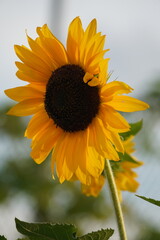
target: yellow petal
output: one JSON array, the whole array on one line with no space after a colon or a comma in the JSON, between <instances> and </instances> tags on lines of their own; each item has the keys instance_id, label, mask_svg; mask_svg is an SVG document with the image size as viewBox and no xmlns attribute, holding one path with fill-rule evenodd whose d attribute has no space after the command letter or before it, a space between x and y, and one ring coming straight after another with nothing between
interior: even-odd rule
<instances>
[{"instance_id":1,"label":"yellow petal","mask_svg":"<svg viewBox=\"0 0 160 240\"><path fill-rule=\"evenodd\" d=\"M86 83L93 78L93 74L91 73L86 72L83 78L84 83Z\"/></svg>"},{"instance_id":2,"label":"yellow petal","mask_svg":"<svg viewBox=\"0 0 160 240\"><path fill-rule=\"evenodd\" d=\"M123 141L123 145L126 153L129 154L133 153L135 150L134 145L135 147L135 143L131 140L133 140L134 136L130 136L127 140Z\"/></svg>"},{"instance_id":3,"label":"yellow petal","mask_svg":"<svg viewBox=\"0 0 160 240\"><path fill-rule=\"evenodd\" d=\"M43 94L42 97L43 95L43 99L46 91L46 84L41 84L34 82L27 85L27 86L32 88L36 90L41 92Z\"/></svg>"},{"instance_id":4,"label":"yellow petal","mask_svg":"<svg viewBox=\"0 0 160 240\"><path fill-rule=\"evenodd\" d=\"M82 184L89 185L91 184L91 176L85 171L86 172L81 171L83 170L78 167L76 171L76 176L80 181Z\"/></svg>"},{"instance_id":5,"label":"yellow petal","mask_svg":"<svg viewBox=\"0 0 160 240\"><path fill-rule=\"evenodd\" d=\"M97 24L96 19L93 19L88 26L85 32L84 33L82 40L80 44L80 61L82 65L84 65L85 53L86 48L87 50L88 44L88 43L90 40L96 33Z\"/></svg>"},{"instance_id":6,"label":"yellow petal","mask_svg":"<svg viewBox=\"0 0 160 240\"><path fill-rule=\"evenodd\" d=\"M105 35L101 36L101 35L95 39L95 44L93 50L92 55L96 55L97 53L102 51L104 47L105 42L105 38L106 36Z\"/></svg>"},{"instance_id":7,"label":"yellow petal","mask_svg":"<svg viewBox=\"0 0 160 240\"><path fill-rule=\"evenodd\" d=\"M117 129L118 132L122 132L129 131L130 127L128 123L122 115L114 110L114 109L109 106L108 107L108 102L105 106L105 104L100 105L102 106L101 109L102 116L101 119L103 120L104 124L106 124L110 126L111 128L116 129Z\"/></svg>"},{"instance_id":8,"label":"yellow petal","mask_svg":"<svg viewBox=\"0 0 160 240\"><path fill-rule=\"evenodd\" d=\"M58 39L52 38L47 38L43 41L45 41L45 47L48 53L49 53L51 58L52 58L53 62L57 63L56 64L55 66L60 67L60 66L68 64L68 60L66 51L63 45L58 41L56 40Z\"/></svg>"},{"instance_id":9,"label":"yellow petal","mask_svg":"<svg viewBox=\"0 0 160 240\"><path fill-rule=\"evenodd\" d=\"M118 152L120 152L124 153L124 150L123 143L118 133L116 132L111 131L107 130L106 132L107 136L113 144Z\"/></svg>"},{"instance_id":10,"label":"yellow petal","mask_svg":"<svg viewBox=\"0 0 160 240\"><path fill-rule=\"evenodd\" d=\"M34 88L28 86L24 86L22 87L18 87L5 90L5 94L10 98L16 101L22 101L26 99L35 98L42 98L44 97L42 92L37 90Z\"/></svg>"},{"instance_id":11,"label":"yellow petal","mask_svg":"<svg viewBox=\"0 0 160 240\"><path fill-rule=\"evenodd\" d=\"M108 74L108 66L109 58L102 60L99 65L99 80L101 85L104 85L106 83Z\"/></svg>"},{"instance_id":12,"label":"yellow petal","mask_svg":"<svg viewBox=\"0 0 160 240\"><path fill-rule=\"evenodd\" d=\"M63 164L63 176L65 180L70 181L73 175L73 171L68 167L67 160L65 160Z\"/></svg>"},{"instance_id":13,"label":"yellow petal","mask_svg":"<svg viewBox=\"0 0 160 240\"><path fill-rule=\"evenodd\" d=\"M84 34L84 38L83 41L86 42L87 42L87 40L92 38L96 33L97 27L97 23L96 19L93 19L89 24L86 29Z\"/></svg>"},{"instance_id":14,"label":"yellow petal","mask_svg":"<svg viewBox=\"0 0 160 240\"><path fill-rule=\"evenodd\" d=\"M86 71L91 72L94 74L96 74L100 72L99 67L100 69L100 63L103 59L104 54L109 50L104 50L100 52L94 56L90 58L88 62L87 62L85 67ZM107 69L108 65L105 65L105 71L106 71L105 73L107 74ZM106 59L107 62L109 59Z\"/></svg>"},{"instance_id":15,"label":"yellow petal","mask_svg":"<svg viewBox=\"0 0 160 240\"><path fill-rule=\"evenodd\" d=\"M45 61L45 62L49 67L51 69L53 70L51 71L55 70L55 66L53 61L52 63L52 60L47 53L38 43L38 41L33 40L33 39L28 36L27 35L29 45L33 52L39 57Z\"/></svg>"},{"instance_id":16,"label":"yellow petal","mask_svg":"<svg viewBox=\"0 0 160 240\"><path fill-rule=\"evenodd\" d=\"M15 45L15 51L20 60L25 63L25 64L33 69L36 69L34 70L39 71L45 74L50 74L51 76L52 70L41 58L36 55L30 50L27 48L23 46L21 46Z\"/></svg>"},{"instance_id":17,"label":"yellow petal","mask_svg":"<svg viewBox=\"0 0 160 240\"><path fill-rule=\"evenodd\" d=\"M119 157L113 145L109 139L107 139L107 136L105 132L105 127L103 123L100 118L95 118L94 121L94 125L96 134L96 138L97 144L95 144L95 147L98 153L99 152L104 158L111 159L117 161L119 160Z\"/></svg>"},{"instance_id":18,"label":"yellow petal","mask_svg":"<svg viewBox=\"0 0 160 240\"><path fill-rule=\"evenodd\" d=\"M18 75L16 76L22 80L30 82L44 83L45 85L46 83L49 79L51 75L51 73L50 72L45 73L39 72L41 71L36 71L36 70L29 67L23 63L19 62L15 62L16 65L20 71L18 71L16 75Z\"/></svg>"},{"instance_id":19,"label":"yellow petal","mask_svg":"<svg viewBox=\"0 0 160 240\"><path fill-rule=\"evenodd\" d=\"M130 93L133 89L128 85L123 82L118 81L114 81L109 83L108 83L103 86L101 90L101 94L105 97L105 96L107 97L113 95L119 94Z\"/></svg>"},{"instance_id":20,"label":"yellow petal","mask_svg":"<svg viewBox=\"0 0 160 240\"><path fill-rule=\"evenodd\" d=\"M67 51L69 59L72 64L79 64L79 46L82 38L84 34L84 30L83 30L81 21L79 17L76 17L71 23L68 30L67 47Z\"/></svg>"},{"instance_id":21,"label":"yellow petal","mask_svg":"<svg viewBox=\"0 0 160 240\"><path fill-rule=\"evenodd\" d=\"M131 175L131 171L129 174L129 176L127 176L126 172L125 174L121 173L118 173L115 177L117 188L122 191L125 191L136 192L137 188L138 188L139 184Z\"/></svg>"},{"instance_id":22,"label":"yellow petal","mask_svg":"<svg viewBox=\"0 0 160 240\"><path fill-rule=\"evenodd\" d=\"M101 143L99 143L97 135L97 131L96 127L94 123L93 123L91 124L90 124L88 128L89 130L88 145L89 146L90 146L94 147L101 156L104 156L104 154L103 150L101 146ZM106 138L105 141L106 143Z\"/></svg>"},{"instance_id":23,"label":"yellow petal","mask_svg":"<svg viewBox=\"0 0 160 240\"><path fill-rule=\"evenodd\" d=\"M39 26L37 29L38 36L39 34L39 39L37 39L38 42L47 53L49 56L53 64L55 69L63 65L68 64L68 59L66 51L63 45L51 32L46 24L41 28Z\"/></svg>"},{"instance_id":24,"label":"yellow petal","mask_svg":"<svg viewBox=\"0 0 160 240\"><path fill-rule=\"evenodd\" d=\"M114 96L111 102L108 102L107 104L112 107L116 110L124 112L130 112L146 110L146 109L150 107L149 106L148 104L135 98L127 96Z\"/></svg>"},{"instance_id":25,"label":"yellow petal","mask_svg":"<svg viewBox=\"0 0 160 240\"><path fill-rule=\"evenodd\" d=\"M66 159L67 160L67 164L69 168L70 169L74 172L75 172L79 164L80 160L78 157L80 149L79 148L81 147L79 147L81 143L81 134L79 137L79 132L70 134L68 134L68 143L69 143L67 148L68 148L69 152L68 150L68 155Z\"/></svg>"},{"instance_id":26,"label":"yellow petal","mask_svg":"<svg viewBox=\"0 0 160 240\"><path fill-rule=\"evenodd\" d=\"M98 178L101 174L104 169L104 158L96 151L94 147L89 147L88 145L87 152L87 157L86 166L87 170L90 174L91 175L96 178Z\"/></svg>"},{"instance_id":27,"label":"yellow petal","mask_svg":"<svg viewBox=\"0 0 160 240\"><path fill-rule=\"evenodd\" d=\"M131 170L130 169L139 167L144 164L142 161L137 161L137 159L135 163L133 162L125 161L121 163L122 167L127 170L127 169Z\"/></svg>"},{"instance_id":28,"label":"yellow petal","mask_svg":"<svg viewBox=\"0 0 160 240\"><path fill-rule=\"evenodd\" d=\"M57 160L57 171L59 175L64 176L64 179L69 180L75 172L79 164L79 162L77 158L78 155L77 150L78 150L77 146L78 140L77 133L65 133L65 135L60 139L58 145L57 143L55 153L55 157Z\"/></svg>"},{"instance_id":29,"label":"yellow petal","mask_svg":"<svg viewBox=\"0 0 160 240\"><path fill-rule=\"evenodd\" d=\"M99 85L99 79L97 77L93 77L88 83L89 86L93 87Z\"/></svg>"},{"instance_id":30,"label":"yellow petal","mask_svg":"<svg viewBox=\"0 0 160 240\"><path fill-rule=\"evenodd\" d=\"M82 193L86 195L87 196L92 196L97 197L101 190L105 182L105 177L101 175L100 174L99 178L91 178L91 183L90 185L86 185L82 184L81 187Z\"/></svg>"},{"instance_id":31,"label":"yellow petal","mask_svg":"<svg viewBox=\"0 0 160 240\"><path fill-rule=\"evenodd\" d=\"M30 138L34 137L37 133L47 127L51 124L54 125L54 123L48 116L45 110L43 108L42 110L36 113L31 119L25 132L25 136L29 138Z\"/></svg>"},{"instance_id":32,"label":"yellow petal","mask_svg":"<svg viewBox=\"0 0 160 240\"><path fill-rule=\"evenodd\" d=\"M65 174L63 172L63 166L65 158L65 154L66 146L67 142L63 140L65 139L65 134L66 133L64 133L60 136L59 140L56 144L54 148L54 151L52 155L52 170L53 168L53 163L56 162L56 168L57 174L59 178L60 183L62 183L65 179Z\"/></svg>"},{"instance_id":33,"label":"yellow petal","mask_svg":"<svg viewBox=\"0 0 160 240\"><path fill-rule=\"evenodd\" d=\"M48 24L45 24L41 27L37 27L37 33L39 36L41 41L38 40L38 42L44 43L41 45L44 46L45 46L45 40L48 39L53 39L57 42L58 42L59 45L63 48L64 48L63 44L58 40L59 39L55 37L55 36L50 30L47 25Z\"/></svg>"},{"instance_id":34,"label":"yellow petal","mask_svg":"<svg viewBox=\"0 0 160 240\"><path fill-rule=\"evenodd\" d=\"M79 180L86 183L89 174L86 169L86 150L87 146L86 141L86 133L82 131L83 132L73 133L74 134L65 133L62 135L55 147L52 160L53 161L52 166L53 167L54 166L54 162L56 162L57 170L57 174L59 177L61 183L65 180L69 179L75 174ZM72 141L71 137L73 137ZM71 147L70 145L71 142Z\"/></svg>"},{"instance_id":35,"label":"yellow petal","mask_svg":"<svg viewBox=\"0 0 160 240\"><path fill-rule=\"evenodd\" d=\"M78 147L75 148L76 151L74 157L77 159L78 165L83 172L87 171L86 170L86 154L88 143L88 131L86 128L86 131L83 131L77 132L77 143Z\"/></svg>"},{"instance_id":36,"label":"yellow petal","mask_svg":"<svg viewBox=\"0 0 160 240\"><path fill-rule=\"evenodd\" d=\"M39 36L39 37L37 40L37 41L42 47L48 55L50 58L55 69L59 67L68 63L68 60L66 51L63 45L51 32L47 26L48 25L45 25L41 28L37 28L37 32Z\"/></svg>"},{"instance_id":37,"label":"yellow petal","mask_svg":"<svg viewBox=\"0 0 160 240\"><path fill-rule=\"evenodd\" d=\"M39 132L33 140L32 143L32 149L31 156L34 160L35 162L39 164L46 159L46 158L49 154L53 148L54 146L61 134L61 129L57 128L53 125L52 126L45 129Z\"/></svg>"},{"instance_id":38,"label":"yellow petal","mask_svg":"<svg viewBox=\"0 0 160 240\"><path fill-rule=\"evenodd\" d=\"M44 100L41 98L37 98L33 99L28 99L21 102L12 107L7 113L9 115L22 116L26 116L31 115L41 110L42 109L44 104Z\"/></svg>"},{"instance_id":39,"label":"yellow petal","mask_svg":"<svg viewBox=\"0 0 160 240\"><path fill-rule=\"evenodd\" d=\"M47 24L45 24L41 27L37 27L37 34L41 36L41 35L47 38L56 38L52 33L48 27Z\"/></svg>"},{"instance_id":40,"label":"yellow petal","mask_svg":"<svg viewBox=\"0 0 160 240\"><path fill-rule=\"evenodd\" d=\"M88 44L85 54L85 59L84 63L86 66L86 64L89 60L90 59L94 56L95 56L99 53L103 51L103 49L105 41L105 36L101 36L101 33L97 33L94 37L92 37L88 43Z\"/></svg>"}]
</instances>

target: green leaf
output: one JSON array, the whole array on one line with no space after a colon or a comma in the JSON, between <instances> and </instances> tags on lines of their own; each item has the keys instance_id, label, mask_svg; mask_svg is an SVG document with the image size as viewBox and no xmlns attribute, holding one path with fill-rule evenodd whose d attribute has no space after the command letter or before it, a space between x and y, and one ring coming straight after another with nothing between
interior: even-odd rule
<instances>
[{"instance_id":1,"label":"green leaf","mask_svg":"<svg viewBox=\"0 0 160 240\"><path fill-rule=\"evenodd\" d=\"M89 233L83 236L77 238L77 240L107 240L113 235L114 231L113 229L102 229L100 230L95 232Z\"/></svg>"},{"instance_id":2,"label":"green leaf","mask_svg":"<svg viewBox=\"0 0 160 240\"><path fill-rule=\"evenodd\" d=\"M128 139L130 136L133 136L137 134L141 129L143 125L143 120L141 120L135 123L131 123L129 124L130 126L130 131L124 133L120 133L120 135L123 139L124 140Z\"/></svg>"},{"instance_id":3,"label":"green leaf","mask_svg":"<svg viewBox=\"0 0 160 240\"><path fill-rule=\"evenodd\" d=\"M7 240L4 236L0 235L0 240Z\"/></svg>"},{"instance_id":4,"label":"green leaf","mask_svg":"<svg viewBox=\"0 0 160 240\"><path fill-rule=\"evenodd\" d=\"M135 195L138 197L142 199L155 205L160 207L160 201L150 198L147 198L143 196Z\"/></svg>"},{"instance_id":5,"label":"green leaf","mask_svg":"<svg viewBox=\"0 0 160 240\"><path fill-rule=\"evenodd\" d=\"M21 221L16 218L15 220L17 229L20 233L25 235L29 237L29 239L34 240L75 240L75 237L76 229L74 225L62 224L43 223L29 223Z\"/></svg>"},{"instance_id":6,"label":"green leaf","mask_svg":"<svg viewBox=\"0 0 160 240\"><path fill-rule=\"evenodd\" d=\"M121 161L128 161L133 163L137 163L137 164L139 163L135 160L134 159L133 157L125 152L124 154L119 152L120 153L118 153Z\"/></svg>"},{"instance_id":7,"label":"green leaf","mask_svg":"<svg viewBox=\"0 0 160 240\"><path fill-rule=\"evenodd\" d=\"M83 236L79 237L76 236L76 229L74 225L62 224L42 223L29 223L21 221L16 218L15 220L17 229L20 233L25 235L29 237L30 240L107 240L113 235L114 231L115 230L109 229L104 230L104 229L94 232L87 234ZM28 240L24 238L20 240Z\"/></svg>"},{"instance_id":8,"label":"green leaf","mask_svg":"<svg viewBox=\"0 0 160 240\"><path fill-rule=\"evenodd\" d=\"M19 238L16 240L30 240L27 238Z\"/></svg>"}]
</instances>

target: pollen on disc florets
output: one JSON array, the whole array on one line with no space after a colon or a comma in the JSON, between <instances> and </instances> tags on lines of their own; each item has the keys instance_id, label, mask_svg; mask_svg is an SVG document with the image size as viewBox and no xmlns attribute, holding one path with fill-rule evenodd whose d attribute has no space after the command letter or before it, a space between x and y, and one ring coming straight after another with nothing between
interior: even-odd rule
<instances>
[{"instance_id":1,"label":"pollen on disc florets","mask_svg":"<svg viewBox=\"0 0 160 240\"><path fill-rule=\"evenodd\" d=\"M55 124L67 132L74 132L86 129L93 119L97 114L99 110L100 99L99 94L99 87L91 87L87 85L89 84L84 83L83 79L85 72L80 66L68 64L61 67L55 70L52 74L48 82L46 87L45 102L45 108L47 113L49 117L53 119Z\"/></svg>"}]
</instances>

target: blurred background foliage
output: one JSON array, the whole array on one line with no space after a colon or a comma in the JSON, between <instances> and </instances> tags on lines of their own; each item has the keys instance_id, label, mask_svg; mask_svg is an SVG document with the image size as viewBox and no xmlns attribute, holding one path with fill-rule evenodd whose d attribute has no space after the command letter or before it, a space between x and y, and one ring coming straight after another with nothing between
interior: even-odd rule
<instances>
[{"instance_id":1,"label":"blurred background foliage","mask_svg":"<svg viewBox=\"0 0 160 240\"><path fill-rule=\"evenodd\" d=\"M93 223L98 226L111 227L110 220L113 215L112 207L108 198L110 196L105 193L108 191L103 191L97 198L91 197L87 197L81 194L80 186L78 182L66 182L61 185L58 181L52 179L50 167L50 159L47 159L42 165L37 165L29 156L29 141L23 137L26 126L29 119L9 116L6 115L7 110L12 106L7 105L0 109L0 129L1 141L3 141L3 149L1 149L0 178L0 206L5 208L7 208L7 202L14 199L17 199L17 196L23 197L27 199L27 204L30 205L31 211L31 221L41 221L64 222L73 223L78 226L79 234L89 231L85 223ZM159 109L160 83L160 79L158 79L141 99L149 103L151 107L146 113L143 134L139 134L138 138L141 145L146 154L151 154L158 157L160 149L155 148L152 138L159 129L160 113ZM124 207L124 212L128 223L127 225L134 228L128 230L135 236L128 239L145 240L160 240L160 231L155 227L148 221L144 221L140 216L132 212L130 206L126 204ZM148 203L148 209L150 206ZM136 230L134 234L134 229Z\"/></svg>"}]
</instances>

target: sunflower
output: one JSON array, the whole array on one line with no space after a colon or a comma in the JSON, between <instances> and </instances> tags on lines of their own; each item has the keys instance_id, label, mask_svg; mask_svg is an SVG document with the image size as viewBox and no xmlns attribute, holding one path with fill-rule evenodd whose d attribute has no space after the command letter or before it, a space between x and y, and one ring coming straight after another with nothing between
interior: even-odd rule
<instances>
[{"instance_id":1,"label":"sunflower","mask_svg":"<svg viewBox=\"0 0 160 240\"><path fill-rule=\"evenodd\" d=\"M136 179L138 177L137 173L133 171L133 169L141 166L142 164L143 166L143 162L139 161L134 157L132 155L133 162L125 161L123 161L120 163L118 168L114 168L114 162L112 162L113 164L113 169L114 173L115 181L119 195L119 196L122 201L122 197L121 192L122 191L136 192L138 187L139 187L139 184ZM131 136L129 138L124 141L123 142L124 147L125 151L128 155L132 154L135 150L134 147L135 143L131 140L135 137Z\"/></svg>"},{"instance_id":2,"label":"sunflower","mask_svg":"<svg viewBox=\"0 0 160 240\"><path fill-rule=\"evenodd\" d=\"M117 188L120 200L122 200L121 190L122 191L136 192L139 185L138 181L135 179L139 176L137 174L133 169L141 166L143 163L139 161L136 161L135 163L127 161L125 161L120 164L120 169L114 172L115 181Z\"/></svg>"},{"instance_id":3,"label":"sunflower","mask_svg":"<svg viewBox=\"0 0 160 240\"><path fill-rule=\"evenodd\" d=\"M111 161L111 164L113 172L118 193L120 200L122 200L121 190L122 191L136 192L137 188L138 188L139 184L136 180L137 176L138 177L137 173L132 170L135 168L140 167L143 163L139 161L132 156L132 159L136 161L131 162L127 161L127 160L115 162L116 161ZM99 178L92 178L91 183L92 184L88 185L81 184L82 193L83 193L87 196L92 196L97 197L102 189L105 182L105 177L102 175L100 175ZM123 141L123 145L125 150L125 153L129 154L129 155L135 151L134 147L133 136L132 136L127 139L128 140Z\"/></svg>"},{"instance_id":4,"label":"sunflower","mask_svg":"<svg viewBox=\"0 0 160 240\"><path fill-rule=\"evenodd\" d=\"M90 196L97 197L102 189L105 183L105 177L102 175L101 175L97 178L93 178L92 176L91 180L90 185L81 184L81 189L82 193L89 197Z\"/></svg>"},{"instance_id":5,"label":"sunflower","mask_svg":"<svg viewBox=\"0 0 160 240\"><path fill-rule=\"evenodd\" d=\"M39 164L43 162L52 151L51 162L52 173L53 172L55 163L58 177L61 183L65 180L70 180L75 175L83 184L91 184L91 177L98 178L104 169L104 158L111 159L118 162L119 158L117 151L123 153L124 149L120 138L119 133L128 131L130 127L128 123L117 111L133 112L134 111L144 110L149 107L146 103L128 96L122 96L122 94L131 92L132 88L123 82L115 81L106 84L108 76L108 58L104 59L104 55L108 50L103 49L105 40L105 36L96 30L96 21L94 18L84 31L80 18L76 17L71 23L68 30L67 46L65 48L62 44L51 32L46 24L41 27L37 27L37 31L38 37L34 40L27 35L29 47L15 45L15 51L21 62L15 62L18 68L17 77L21 80L28 82L28 85L5 90L6 95L19 103L12 108L7 114L21 116L33 115L25 132L26 137L32 139L31 148L31 157Z\"/></svg>"}]
</instances>

